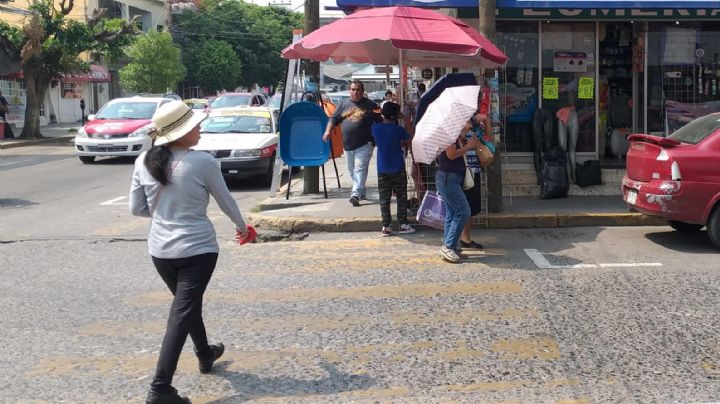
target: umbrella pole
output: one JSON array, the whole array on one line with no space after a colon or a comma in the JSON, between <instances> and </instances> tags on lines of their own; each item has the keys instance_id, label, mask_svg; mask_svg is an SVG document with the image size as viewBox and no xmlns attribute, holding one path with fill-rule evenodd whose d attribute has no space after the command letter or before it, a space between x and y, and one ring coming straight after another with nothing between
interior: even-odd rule
<instances>
[{"instance_id":1,"label":"umbrella pole","mask_svg":"<svg viewBox=\"0 0 720 404\"><path fill-rule=\"evenodd\" d=\"M403 77L403 67L404 63L403 56L403 52L401 48L399 51L399 75L400 79L399 92L398 96L400 101L401 111L402 111L405 103L404 96L404 86L406 85L405 81L405 77Z\"/></svg>"},{"instance_id":2,"label":"umbrella pole","mask_svg":"<svg viewBox=\"0 0 720 404\"><path fill-rule=\"evenodd\" d=\"M331 150L330 155L331 156L336 176L338 187L338 189L341 189L341 186L339 178L339 174L335 159L334 151L333 147L332 138L332 133L329 139L330 149ZM325 111L325 101L322 96L322 93L319 89L318 94L322 110ZM324 176L324 166L323 164L323 178ZM327 197L327 191L325 190L326 199ZM324 185L325 186L325 181Z\"/></svg>"}]
</instances>

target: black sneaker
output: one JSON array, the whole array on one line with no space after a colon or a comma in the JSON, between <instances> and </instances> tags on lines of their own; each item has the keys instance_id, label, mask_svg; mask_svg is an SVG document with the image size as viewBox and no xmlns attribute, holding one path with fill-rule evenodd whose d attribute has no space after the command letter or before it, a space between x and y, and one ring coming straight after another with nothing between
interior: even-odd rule
<instances>
[{"instance_id":1,"label":"black sneaker","mask_svg":"<svg viewBox=\"0 0 720 404\"><path fill-rule=\"evenodd\" d=\"M462 240L459 240L459 246L463 248L474 249L483 249L483 246L479 243L476 242L472 240L470 242L466 242Z\"/></svg>"},{"instance_id":2,"label":"black sneaker","mask_svg":"<svg viewBox=\"0 0 720 404\"><path fill-rule=\"evenodd\" d=\"M360 205L360 200L357 196L353 196L349 198L349 202L355 207L361 206Z\"/></svg>"},{"instance_id":3,"label":"black sneaker","mask_svg":"<svg viewBox=\"0 0 720 404\"><path fill-rule=\"evenodd\" d=\"M170 387L170 393L159 393L152 390L148 393L146 400L146 404L192 404L189 398L180 396L175 388Z\"/></svg>"},{"instance_id":4,"label":"black sneaker","mask_svg":"<svg viewBox=\"0 0 720 404\"><path fill-rule=\"evenodd\" d=\"M199 364L199 371L204 374L212 371L213 363L223 355L225 349L223 343L217 343L219 344L209 346L213 355L206 359L203 359L198 356Z\"/></svg>"}]
</instances>

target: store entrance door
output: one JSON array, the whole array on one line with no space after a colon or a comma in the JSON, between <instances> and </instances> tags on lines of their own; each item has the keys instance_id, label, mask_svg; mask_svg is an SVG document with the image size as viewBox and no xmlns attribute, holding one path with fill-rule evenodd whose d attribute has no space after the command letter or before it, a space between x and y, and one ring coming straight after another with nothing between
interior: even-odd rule
<instances>
[{"instance_id":1,"label":"store entrance door","mask_svg":"<svg viewBox=\"0 0 720 404\"><path fill-rule=\"evenodd\" d=\"M635 29L635 24L628 22L614 22L610 23L601 23L599 29L599 47L598 86L599 135L600 146L598 152L605 165L612 165L614 158L617 164L624 165L623 159L626 154L628 145L625 137L629 134L640 130L638 123L643 121L638 118L642 104L641 98L641 88L642 72L636 71L638 64L634 62L633 54L638 52L637 48L633 46L637 41L639 36Z\"/></svg>"}]
</instances>

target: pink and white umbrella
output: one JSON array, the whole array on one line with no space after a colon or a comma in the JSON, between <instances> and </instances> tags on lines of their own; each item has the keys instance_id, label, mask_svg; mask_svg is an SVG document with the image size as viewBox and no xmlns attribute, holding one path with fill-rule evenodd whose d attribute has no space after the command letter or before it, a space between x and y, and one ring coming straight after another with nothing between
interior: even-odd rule
<instances>
[{"instance_id":1,"label":"pink and white umbrella","mask_svg":"<svg viewBox=\"0 0 720 404\"><path fill-rule=\"evenodd\" d=\"M397 6L370 9L357 12L320 28L284 49L281 55L287 59L307 59L319 61L326 61L330 59L337 63L346 62L369 63L381 65L396 65L405 63L414 66L440 67L438 66L492 68L504 65L508 57L491 42L462 21L431 10L412 7Z\"/></svg>"},{"instance_id":2,"label":"pink and white umbrella","mask_svg":"<svg viewBox=\"0 0 720 404\"><path fill-rule=\"evenodd\" d=\"M478 106L478 96L481 86L462 86L447 88L431 103L416 126L415 133L412 142L412 150L415 161L420 163L431 164L443 150L456 141L463 127L477 110Z\"/></svg>"}]
</instances>

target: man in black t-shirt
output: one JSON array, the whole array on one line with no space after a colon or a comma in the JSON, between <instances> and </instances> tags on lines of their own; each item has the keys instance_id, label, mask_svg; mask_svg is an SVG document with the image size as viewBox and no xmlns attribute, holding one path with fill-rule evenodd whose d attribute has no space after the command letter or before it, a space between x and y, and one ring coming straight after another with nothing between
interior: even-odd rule
<instances>
[{"instance_id":1,"label":"man in black t-shirt","mask_svg":"<svg viewBox=\"0 0 720 404\"><path fill-rule=\"evenodd\" d=\"M360 200L366 199L366 182L370 160L371 160L374 146L371 131L373 123L381 121L377 105L364 96L364 86L362 82L355 80L350 84L350 98L342 101L329 121L322 140L327 142L335 126L341 125L343 140L343 146L345 151L348 170L353 182L352 192L349 201L354 206L360 206Z\"/></svg>"}]
</instances>

